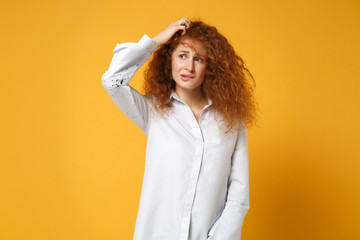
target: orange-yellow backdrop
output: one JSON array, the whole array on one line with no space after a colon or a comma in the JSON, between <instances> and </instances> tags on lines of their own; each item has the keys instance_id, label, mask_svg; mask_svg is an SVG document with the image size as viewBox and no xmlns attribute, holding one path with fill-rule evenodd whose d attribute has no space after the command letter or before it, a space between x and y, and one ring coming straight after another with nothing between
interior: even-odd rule
<instances>
[{"instance_id":1,"label":"orange-yellow backdrop","mask_svg":"<svg viewBox=\"0 0 360 240\"><path fill-rule=\"evenodd\" d=\"M242 236L247 240L360 239L359 221L360 213L360 150L359 142L360 74L359 69L360 43L360 3L356 0L335 1L331 0L257 0L223 1L193 0L171 1L74 1L18 1L2 0L0 5L1 55L1 96L0 239L44 239L59 240L132 239L143 176L146 138L143 133L118 110L101 85L101 76L110 63L116 43L139 40L143 34L154 36L171 22L185 16L197 17L217 27L226 36L246 62L257 82L256 94L260 108L258 126L249 130L250 172L250 210L245 220ZM143 67L133 80L131 85L141 91Z\"/></svg>"}]
</instances>

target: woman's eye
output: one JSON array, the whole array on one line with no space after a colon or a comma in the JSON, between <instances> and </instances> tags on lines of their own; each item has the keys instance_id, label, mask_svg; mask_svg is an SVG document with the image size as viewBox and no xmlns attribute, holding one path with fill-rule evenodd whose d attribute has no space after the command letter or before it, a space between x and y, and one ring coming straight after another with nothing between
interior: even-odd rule
<instances>
[{"instance_id":1,"label":"woman's eye","mask_svg":"<svg viewBox=\"0 0 360 240\"><path fill-rule=\"evenodd\" d=\"M184 58L187 57L183 54L180 54L179 57L180 58Z\"/></svg>"},{"instance_id":2,"label":"woman's eye","mask_svg":"<svg viewBox=\"0 0 360 240\"><path fill-rule=\"evenodd\" d=\"M195 58L195 61L202 62L204 60L200 58Z\"/></svg>"}]
</instances>

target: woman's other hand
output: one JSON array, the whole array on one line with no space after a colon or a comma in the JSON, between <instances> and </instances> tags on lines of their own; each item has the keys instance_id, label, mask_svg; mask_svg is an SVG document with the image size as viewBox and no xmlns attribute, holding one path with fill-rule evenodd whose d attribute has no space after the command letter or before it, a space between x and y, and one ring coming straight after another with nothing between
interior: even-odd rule
<instances>
[{"instance_id":1,"label":"woman's other hand","mask_svg":"<svg viewBox=\"0 0 360 240\"><path fill-rule=\"evenodd\" d=\"M191 23L189 19L187 18L183 18L173 22L166 28L161 32L154 37L152 39L156 42L157 46L159 46L167 42L177 31L182 30L182 35L185 34L186 30L190 25Z\"/></svg>"}]
</instances>

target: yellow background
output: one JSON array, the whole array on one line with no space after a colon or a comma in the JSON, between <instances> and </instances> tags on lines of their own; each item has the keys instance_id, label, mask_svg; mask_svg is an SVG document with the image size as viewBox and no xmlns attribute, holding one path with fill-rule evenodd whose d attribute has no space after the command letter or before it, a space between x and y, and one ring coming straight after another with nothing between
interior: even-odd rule
<instances>
[{"instance_id":1,"label":"yellow background","mask_svg":"<svg viewBox=\"0 0 360 240\"><path fill-rule=\"evenodd\" d=\"M335 1L331 0L274 0L208 1L204 0L156 1L18 1L2 0L0 6L1 138L0 183L0 239L45 239L58 240L132 239L143 177L146 138L142 132L118 110L101 85L101 76L109 66L116 43L138 41L144 33L152 37L173 21L185 16L190 18L197 17L218 28L229 40L243 58L257 81L256 95L260 108L258 126L249 130L250 174L250 208L243 227L242 237L246 240L360 239L360 150L359 139L360 75L359 66L360 46L360 3L356 0ZM142 68L130 84L139 90L142 86Z\"/></svg>"}]
</instances>

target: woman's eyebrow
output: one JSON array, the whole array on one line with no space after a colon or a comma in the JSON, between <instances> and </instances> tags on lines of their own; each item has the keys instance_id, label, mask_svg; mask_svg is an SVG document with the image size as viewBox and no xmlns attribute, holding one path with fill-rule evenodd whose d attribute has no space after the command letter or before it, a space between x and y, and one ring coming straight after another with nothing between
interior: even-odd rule
<instances>
[{"instance_id":1,"label":"woman's eyebrow","mask_svg":"<svg viewBox=\"0 0 360 240\"><path fill-rule=\"evenodd\" d=\"M195 56L198 56L204 58L204 55L203 55L199 53L195 52ZM184 50L180 50L179 53L189 53L189 51Z\"/></svg>"}]
</instances>

